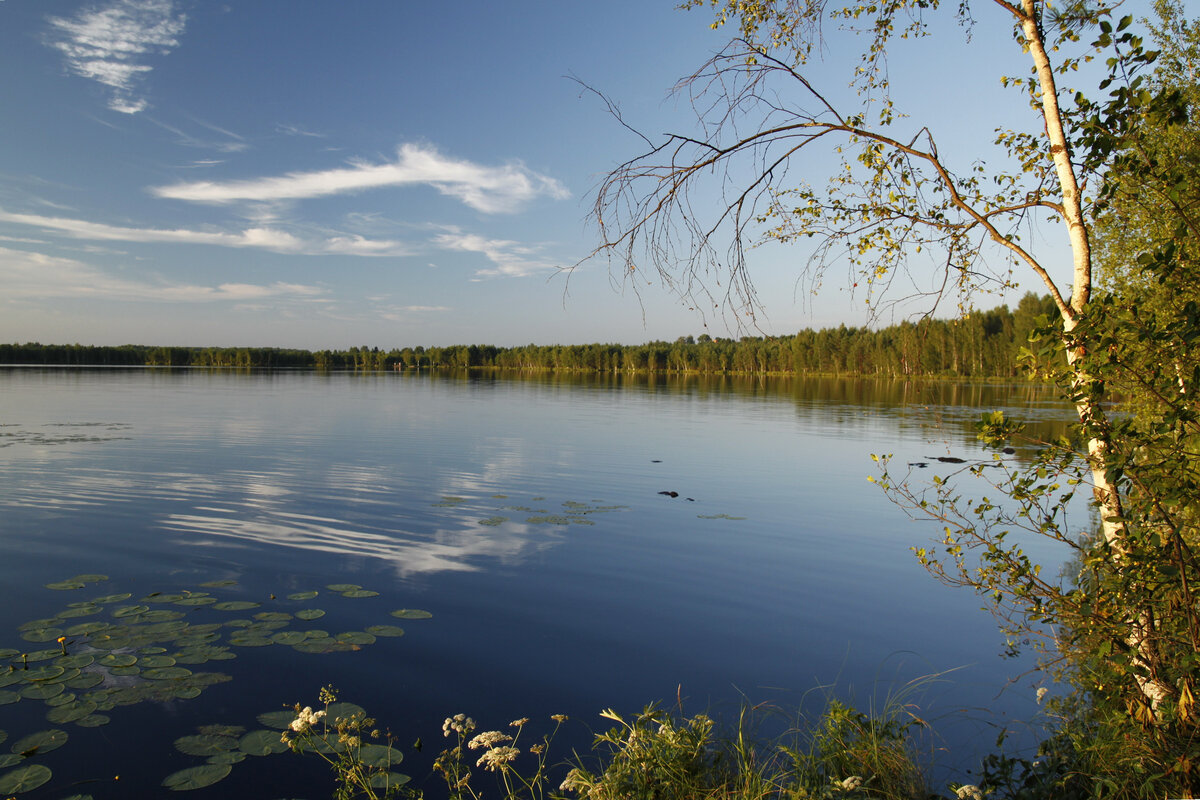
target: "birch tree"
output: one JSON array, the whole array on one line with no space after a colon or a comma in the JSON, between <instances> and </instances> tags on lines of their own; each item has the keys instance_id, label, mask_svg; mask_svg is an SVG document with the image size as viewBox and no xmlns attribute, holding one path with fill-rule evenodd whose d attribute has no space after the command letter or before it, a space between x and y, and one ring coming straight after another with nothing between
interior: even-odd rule
<instances>
[{"instance_id":1,"label":"birch tree","mask_svg":"<svg viewBox=\"0 0 1200 800\"><path fill-rule=\"evenodd\" d=\"M921 550L923 562L942 577L990 594L1016 629L1053 630L1065 622L1094 624L1124 659L1130 714L1143 723L1193 717L1189 671L1170 673L1159 650L1164 608L1146 601L1141 559L1153 557L1130 531L1124 503L1133 456L1113 452L1114 432L1100 347L1116 346L1094 314L1095 271L1091 235L1096 212L1110 199L1105 175L1129 151L1122 149L1148 117L1177 117L1178 99L1153 90L1142 74L1155 58L1132 31L1130 16L1115 21L1109 6L1082 1L1053 6L1045 0L992 0L988 5L1004 22L977 25L967 0L952 9L967 36L1003 37L1028 57L1029 73L995 79L1027 96L1037 124L999 128L995 140L1009 156L1006 167L994 170L978 160L954 164L939 151L934 125L903 117L894 103L886 59L899 40L930 36L940 0L864 0L837 7L820 0L688 0L685 7L715 7L714 28L731 27L737 38L677 86L675 93L695 110L697 128L646 141L647 150L610 172L598 189L592 215L603 240L596 251L631 276L652 270L684 297L750 317L759 309L748 252L761 242L807 243L812 249L802 276L818 284L833 266L842 266L875 303L885 302L914 259L937 259L943 277L929 292L967 297L989 286L1008 286L1017 270L1040 280L1057 309L1055 343L1067 362L1063 391L1076 407L1083 446L1076 460L1069 446L1046 451L1031 475L1011 475L999 486L1020 508L1014 515L964 501L940 483L932 500L904 479L882 478L892 496L946 525L941 551ZM1005 534L1015 524L1078 549L1085 569L1099 569L1124 587L1098 604L1083 584L1067 588L1046 577ZM847 80L857 94L852 107L843 107L810 76L828 28L861 34L861 57ZM1059 523L1070 491L1068 479L1088 485L1098 512L1099 536L1086 544ZM1022 239L1033 220L1052 222L1070 245L1069 288L1054 280L1064 267ZM800 176L802 160L819 152L837 164L825 185L815 186ZM1091 99L1062 84L1098 68L1099 99ZM1008 420L985 418L982 436L998 442L1016 431ZM938 69L954 70L955 64L930 64L929 92L939 91Z\"/></svg>"}]
</instances>

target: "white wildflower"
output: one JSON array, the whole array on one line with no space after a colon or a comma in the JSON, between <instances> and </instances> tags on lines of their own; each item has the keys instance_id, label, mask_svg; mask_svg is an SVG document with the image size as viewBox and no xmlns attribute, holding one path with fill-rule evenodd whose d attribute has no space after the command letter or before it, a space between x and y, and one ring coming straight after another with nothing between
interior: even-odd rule
<instances>
[{"instance_id":1,"label":"white wildflower","mask_svg":"<svg viewBox=\"0 0 1200 800\"><path fill-rule=\"evenodd\" d=\"M451 717L446 718L443 725L443 733L444 737L449 737L452 732L465 736L475 729L475 724L474 720L461 713Z\"/></svg>"},{"instance_id":2,"label":"white wildflower","mask_svg":"<svg viewBox=\"0 0 1200 800\"><path fill-rule=\"evenodd\" d=\"M1047 687L1040 687L1036 693L1036 702L1040 705L1048 691Z\"/></svg>"},{"instance_id":3,"label":"white wildflower","mask_svg":"<svg viewBox=\"0 0 1200 800\"><path fill-rule=\"evenodd\" d=\"M290 729L298 733L304 733L326 716L326 712L322 710L314 712L311 707L305 707L290 724Z\"/></svg>"},{"instance_id":4,"label":"white wildflower","mask_svg":"<svg viewBox=\"0 0 1200 800\"><path fill-rule=\"evenodd\" d=\"M497 747L485 751L476 763L476 766L481 766L490 771L494 771L498 769L505 771L508 763L515 759L520 752L517 748L509 746Z\"/></svg>"},{"instance_id":5,"label":"white wildflower","mask_svg":"<svg viewBox=\"0 0 1200 800\"><path fill-rule=\"evenodd\" d=\"M476 735L468 744L469 749L492 748L501 743L512 741L512 737L505 734L499 731L488 731Z\"/></svg>"},{"instance_id":6,"label":"white wildflower","mask_svg":"<svg viewBox=\"0 0 1200 800\"><path fill-rule=\"evenodd\" d=\"M587 783L583 778L584 773L577 768L572 768L567 774L560 785L559 790L564 792L569 791L577 792L586 787Z\"/></svg>"},{"instance_id":7,"label":"white wildflower","mask_svg":"<svg viewBox=\"0 0 1200 800\"><path fill-rule=\"evenodd\" d=\"M980 789L974 785L961 785L956 791L956 795L959 800L983 800L984 795Z\"/></svg>"},{"instance_id":8,"label":"white wildflower","mask_svg":"<svg viewBox=\"0 0 1200 800\"><path fill-rule=\"evenodd\" d=\"M850 776L837 784L840 789L847 792L856 790L861 787L864 782L862 776Z\"/></svg>"}]
</instances>

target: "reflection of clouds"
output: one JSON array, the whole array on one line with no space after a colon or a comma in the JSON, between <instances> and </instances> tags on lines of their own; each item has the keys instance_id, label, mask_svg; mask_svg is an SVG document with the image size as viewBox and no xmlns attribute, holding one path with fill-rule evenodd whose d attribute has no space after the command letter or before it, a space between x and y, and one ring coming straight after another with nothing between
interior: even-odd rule
<instances>
[{"instance_id":1,"label":"reflection of clouds","mask_svg":"<svg viewBox=\"0 0 1200 800\"><path fill-rule=\"evenodd\" d=\"M209 514L172 514L164 522L165 529L270 545L288 547L333 554L377 558L392 562L400 575L446 571L473 571L480 569L470 559L485 557L507 561L517 558L529 545L529 526L479 527L479 531L461 530L438 530L430 540L417 539L399 530L369 530L350 527L345 521L295 513L276 513L257 518L248 518L235 508L211 508Z\"/></svg>"}]
</instances>

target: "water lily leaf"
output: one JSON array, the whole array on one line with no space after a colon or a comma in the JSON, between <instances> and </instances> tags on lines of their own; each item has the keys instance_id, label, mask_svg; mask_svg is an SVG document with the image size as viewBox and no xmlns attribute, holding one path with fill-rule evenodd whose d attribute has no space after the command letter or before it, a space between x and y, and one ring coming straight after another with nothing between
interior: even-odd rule
<instances>
[{"instance_id":1,"label":"water lily leaf","mask_svg":"<svg viewBox=\"0 0 1200 800\"><path fill-rule=\"evenodd\" d=\"M25 673L25 679L30 682L35 682L46 681L63 675L66 671L63 667L54 665L48 665L28 670Z\"/></svg>"},{"instance_id":2,"label":"water lily leaf","mask_svg":"<svg viewBox=\"0 0 1200 800\"><path fill-rule=\"evenodd\" d=\"M308 621L314 620L324 616L327 613L321 609L303 609L295 613L295 617L298 619Z\"/></svg>"},{"instance_id":3,"label":"water lily leaf","mask_svg":"<svg viewBox=\"0 0 1200 800\"><path fill-rule=\"evenodd\" d=\"M287 595L287 600L299 601L312 599L318 596L319 592L317 591L304 591Z\"/></svg>"},{"instance_id":4,"label":"water lily leaf","mask_svg":"<svg viewBox=\"0 0 1200 800\"><path fill-rule=\"evenodd\" d=\"M297 645L293 645L293 648L299 652L311 654L327 654L339 652L346 652L359 649L359 646L341 642L328 638L322 639L309 640Z\"/></svg>"},{"instance_id":5,"label":"water lily leaf","mask_svg":"<svg viewBox=\"0 0 1200 800\"><path fill-rule=\"evenodd\" d=\"M9 659L14 657L20 655L21 651L16 649L10 648L0 649L0 659Z\"/></svg>"},{"instance_id":6,"label":"water lily leaf","mask_svg":"<svg viewBox=\"0 0 1200 800\"><path fill-rule=\"evenodd\" d=\"M305 641L307 637L305 632L301 631L282 631L274 634L270 637L275 643L285 645L294 645Z\"/></svg>"},{"instance_id":7,"label":"water lily leaf","mask_svg":"<svg viewBox=\"0 0 1200 800\"><path fill-rule=\"evenodd\" d=\"M393 625L375 625L365 628L366 632L375 636L392 637L399 637L405 634L404 629Z\"/></svg>"},{"instance_id":8,"label":"water lily leaf","mask_svg":"<svg viewBox=\"0 0 1200 800\"><path fill-rule=\"evenodd\" d=\"M232 766L228 764L205 764L205 765L184 769L171 774L163 780L162 786L175 791L193 790L215 784L230 774Z\"/></svg>"},{"instance_id":9,"label":"water lily leaf","mask_svg":"<svg viewBox=\"0 0 1200 800\"><path fill-rule=\"evenodd\" d=\"M139 602L146 603L173 603L188 596L181 593L164 594L155 592L142 598Z\"/></svg>"},{"instance_id":10,"label":"water lily leaf","mask_svg":"<svg viewBox=\"0 0 1200 800\"><path fill-rule=\"evenodd\" d=\"M400 609L395 611L391 612L392 616L397 618L415 620L432 618L433 615L428 611L417 609Z\"/></svg>"},{"instance_id":11,"label":"water lily leaf","mask_svg":"<svg viewBox=\"0 0 1200 800\"><path fill-rule=\"evenodd\" d=\"M115 667L110 669L111 675L122 677L129 677L139 675L141 671L140 667L136 666L126 666L122 667Z\"/></svg>"},{"instance_id":12,"label":"water lily leaf","mask_svg":"<svg viewBox=\"0 0 1200 800\"><path fill-rule=\"evenodd\" d=\"M18 754L25 754L32 750L39 754L43 754L61 747L68 740L68 735L65 731L58 729L51 729L28 735L17 741L11 747L11 752Z\"/></svg>"},{"instance_id":13,"label":"water lily leaf","mask_svg":"<svg viewBox=\"0 0 1200 800\"><path fill-rule=\"evenodd\" d=\"M103 610L101 606L93 604L89 605L65 609L56 616L61 619L66 619L86 616L98 613Z\"/></svg>"},{"instance_id":14,"label":"water lily leaf","mask_svg":"<svg viewBox=\"0 0 1200 800\"><path fill-rule=\"evenodd\" d=\"M271 645L275 643L271 639L264 636L240 636L236 637L232 637L228 640L231 645L243 647L259 647Z\"/></svg>"},{"instance_id":15,"label":"water lily leaf","mask_svg":"<svg viewBox=\"0 0 1200 800\"><path fill-rule=\"evenodd\" d=\"M101 574L81 574L72 577L67 580L85 583L95 583L109 580L109 576Z\"/></svg>"},{"instance_id":16,"label":"water lily leaf","mask_svg":"<svg viewBox=\"0 0 1200 800\"><path fill-rule=\"evenodd\" d=\"M212 607L216 610L227 611L237 611L260 607L261 603L242 600L244 601L227 601L215 603Z\"/></svg>"},{"instance_id":17,"label":"water lily leaf","mask_svg":"<svg viewBox=\"0 0 1200 800\"><path fill-rule=\"evenodd\" d=\"M34 764L19 768L0 776L0 794L8 795L31 791L43 785L53 776L50 769L41 764Z\"/></svg>"},{"instance_id":18,"label":"water lily leaf","mask_svg":"<svg viewBox=\"0 0 1200 800\"><path fill-rule=\"evenodd\" d=\"M38 643L57 641L56 640L64 635L63 629L56 627L30 629L21 634L21 638L27 641Z\"/></svg>"},{"instance_id":19,"label":"water lily leaf","mask_svg":"<svg viewBox=\"0 0 1200 800\"><path fill-rule=\"evenodd\" d=\"M81 671L77 668L63 668L64 672L60 675L45 679L43 682L48 684L59 683L65 683L66 681L78 676Z\"/></svg>"},{"instance_id":20,"label":"water lily leaf","mask_svg":"<svg viewBox=\"0 0 1200 800\"><path fill-rule=\"evenodd\" d=\"M113 618L125 618L142 614L150 610L149 606L145 605L130 605L118 607L112 611Z\"/></svg>"},{"instance_id":21,"label":"water lily leaf","mask_svg":"<svg viewBox=\"0 0 1200 800\"><path fill-rule=\"evenodd\" d=\"M174 745L181 752L188 755L205 757L238 749L239 743L237 737L210 733L185 736L175 740Z\"/></svg>"},{"instance_id":22,"label":"water lily leaf","mask_svg":"<svg viewBox=\"0 0 1200 800\"><path fill-rule=\"evenodd\" d=\"M281 737L278 731L268 730L259 730L248 733L241 738L239 745L239 749L249 755L263 756L286 751L289 747L281 741Z\"/></svg>"},{"instance_id":23,"label":"water lily leaf","mask_svg":"<svg viewBox=\"0 0 1200 800\"><path fill-rule=\"evenodd\" d=\"M56 659L62 657L61 648L56 648L52 649L40 650L25 654L26 660L31 663Z\"/></svg>"},{"instance_id":24,"label":"water lily leaf","mask_svg":"<svg viewBox=\"0 0 1200 800\"><path fill-rule=\"evenodd\" d=\"M111 623L95 621L78 624L67 628L65 632L67 636L77 636L86 635L112 628Z\"/></svg>"},{"instance_id":25,"label":"water lily leaf","mask_svg":"<svg viewBox=\"0 0 1200 800\"><path fill-rule=\"evenodd\" d=\"M175 605L186 606L203 606L216 604L218 602L217 598L206 596L197 596L194 594L174 602Z\"/></svg>"},{"instance_id":26,"label":"water lily leaf","mask_svg":"<svg viewBox=\"0 0 1200 800\"><path fill-rule=\"evenodd\" d=\"M24 759L21 755L9 753L0 754L0 768L6 768L14 766L21 763Z\"/></svg>"},{"instance_id":27,"label":"water lily leaf","mask_svg":"<svg viewBox=\"0 0 1200 800\"><path fill-rule=\"evenodd\" d=\"M24 631L51 627L57 625L59 621L57 617L51 617L27 621L18 627L18 631Z\"/></svg>"},{"instance_id":28,"label":"water lily leaf","mask_svg":"<svg viewBox=\"0 0 1200 800\"><path fill-rule=\"evenodd\" d=\"M343 597L352 598L359 598L374 597L379 595L379 593L375 591L366 589L356 589L347 591L341 593Z\"/></svg>"},{"instance_id":29,"label":"water lily leaf","mask_svg":"<svg viewBox=\"0 0 1200 800\"><path fill-rule=\"evenodd\" d=\"M246 759L246 753L239 751L231 751L229 752L219 753L209 757L206 763L213 764L236 764Z\"/></svg>"},{"instance_id":30,"label":"water lily leaf","mask_svg":"<svg viewBox=\"0 0 1200 800\"><path fill-rule=\"evenodd\" d=\"M75 722L91 715L95 712L97 707L94 702L84 701L61 706L51 709L46 716L48 721L60 724L70 722Z\"/></svg>"},{"instance_id":31,"label":"water lily leaf","mask_svg":"<svg viewBox=\"0 0 1200 800\"><path fill-rule=\"evenodd\" d=\"M84 588L85 584L83 582L73 581L61 581L44 584L45 588L55 590L71 590Z\"/></svg>"},{"instance_id":32,"label":"water lily leaf","mask_svg":"<svg viewBox=\"0 0 1200 800\"><path fill-rule=\"evenodd\" d=\"M325 587L331 591L340 593L357 590L362 588L360 585L347 583L339 583L335 584L330 584Z\"/></svg>"},{"instance_id":33,"label":"water lily leaf","mask_svg":"<svg viewBox=\"0 0 1200 800\"><path fill-rule=\"evenodd\" d=\"M103 674L95 672L82 673L78 676L67 681L66 686L73 689L83 690L91 688L96 686L103 682L104 678Z\"/></svg>"},{"instance_id":34,"label":"water lily leaf","mask_svg":"<svg viewBox=\"0 0 1200 800\"><path fill-rule=\"evenodd\" d=\"M156 609L147 612L141 615L140 620L144 622L153 623L165 622L179 620L185 616L185 612L176 611L165 609Z\"/></svg>"},{"instance_id":35,"label":"water lily leaf","mask_svg":"<svg viewBox=\"0 0 1200 800\"><path fill-rule=\"evenodd\" d=\"M133 595L130 593L117 593L95 598L89 602L96 604L108 604L118 602L129 599Z\"/></svg>"},{"instance_id":36,"label":"water lily leaf","mask_svg":"<svg viewBox=\"0 0 1200 800\"><path fill-rule=\"evenodd\" d=\"M372 788L387 789L401 786L409 782L410 778L406 775L398 773L377 773L372 775L368 783Z\"/></svg>"},{"instance_id":37,"label":"water lily leaf","mask_svg":"<svg viewBox=\"0 0 1200 800\"><path fill-rule=\"evenodd\" d=\"M163 655L149 655L141 658L139 663L142 668L146 669L153 668L170 667L175 665L176 661L174 658Z\"/></svg>"},{"instance_id":38,"label":"water lily leaf","mask_svg":"<svg viewBox=\"0 0 1200 800\"><path fill-rule=\"evenodd\" d=\"M21 696L18 692L6 690L0 690L0 705L6 705L18 702L21 698Z\"/></svg>"},{"instance_id":39,"label":"water lily leaf","mask_svg":"<svg viewBox=\"0 0 1200 800\"><path fill-rule=\"evenodd\" d=\"M95 661L95 656L89 653L83 653L81 654L74 654L62 657L54 662L57 666L63 667L64 669L75 668L81 669L90 665Z\"/></svg>"},{"instance_id":40,"label":"water lily leaf","mask_svg":"<svg viewBox=\"0 0 1200 800\"><path fill-rule=\"evenodd\" d=\"M367 766L386 771L402 761L403 755L400 751L386 745L374 744L364 744L358 750L358 759Z\"/></svg>"},{"instance_id":41,"label":"water lily leaf","mask_svg":"<svg viewBox=\"0 0 1200 800\"><path fill-rule=\"evenodd\" d=\"M372 644L376 641L376 637L364 631L352 631L340 633L335 637L338 641L349 644L360 645L367 645Z\"/></svg>"},{"instance_id":42,"label":"water lily leaf","mask_svg":"<svg viewBox=\"0 0 1200 800\"><path fill-rule=\"evenodd\" d=\"M261 612L254 615L254 619L260 622L285 622L292 620L292 615L285 612Z\"/></svg>"},{"instance_id":43,"label":"water lily leaf","mask_svg":"<svg viewBox=\"0 0 1200 800\"><path fill-rule=\"evenodd\" d=\"M256 717L257 721L265 727L278 731L284 730L288 729L292 721L296 719L296 712L292 710L279 710L260 714Z\"/></svg>"},{"instance_id":44,"label":"water lily leaf","mask_svg":"<svg viewBox=\"0 0 1200 800\"><path fill-rule=\"evenodd\" d=\"M78 697L73 693L64 691L64 693L48 699L44 702L47 706L54 707L65 705L74 702Z\"/></svg>"},{"instance_id":45,"label":"water lily leaf","mask_svg":"<svg viewBox=\"0 0 1200 800\"><path fill-rule=\"evenodd\" d=\"M99 664L103 666L114 667L125 667L135 665L138 661L138 657L129 653L110 653L99 658Z\"/></svg>"},{"instance_id":46,"label":"water lily leaf","mask_svg":"<svg viewBox=\"0 0 1200 800\"><path fill-rule=\"evenodd\" d=\"M187 677L193 675L192 671L183 667L175 666L163 667L147 669L142 672L143 677L152 680L170 680Z\"/></svg>"},{"instance_id":47,"label":"water lily leaf","mask_svg":"<svg viewBox=\"0 0 1200 800\"><path fill-rule=\"evenodd\" d=\"M111 721L109 717L103 714L94 714L76 721L75 724L80 727L91 728L100 727L107 724Z\"/></svg>"},{"instance_id":48,"label":"water lily leaf","mask_svg":"<svg viewBox=\"0 0 1200 800\"><path fill-rule=\"evenodd\" d=\"M205 588L219 588L233 586L237 586L237 581L233 579L220 579L198 584Z\"/></svg>"},{"instance_id":49,"label":"water lily leaf","mask_svg":"<svg viewBox=\"0 0 1200 800\"><path fill-rule=\"evenodd\" d=\"M42 700L48 699L64 692L65 688L63 684L53 684L41 683L39 684L27 686L20 690L21 696L29 699Z\"/></svg>"}]
</instances>

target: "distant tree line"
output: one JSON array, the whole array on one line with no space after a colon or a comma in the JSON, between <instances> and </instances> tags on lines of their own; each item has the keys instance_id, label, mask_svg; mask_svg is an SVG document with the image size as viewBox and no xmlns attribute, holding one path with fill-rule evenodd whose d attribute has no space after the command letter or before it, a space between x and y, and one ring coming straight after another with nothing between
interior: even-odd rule
<instances>
[{"instance_id":1,"label":"distant tree line","mask_svg":"<svg viewBox=\"0 0 1200 800\"><path fill-rule=\"evenodd\" d=\"M386 350L366 346L334 351L244 347L87 346L83 345L0 344L0 364L223 367L228 368L279 368L351 370L474 368L616 372L660 372L809 374L890 376L1014 377L1023 374L1018 355L1041 318L1056 311L1052 299L1029 293L1011 311L1006 305L948 320L922 319L877 329L842 326L775 337L715 338L705 334L643 344L532 345L505 348L489 345L420 346Z\"/></svg>"}]
</instances>

